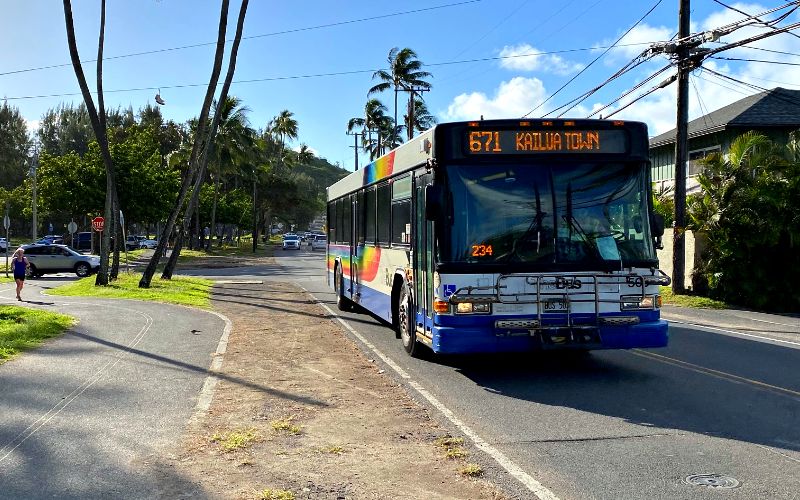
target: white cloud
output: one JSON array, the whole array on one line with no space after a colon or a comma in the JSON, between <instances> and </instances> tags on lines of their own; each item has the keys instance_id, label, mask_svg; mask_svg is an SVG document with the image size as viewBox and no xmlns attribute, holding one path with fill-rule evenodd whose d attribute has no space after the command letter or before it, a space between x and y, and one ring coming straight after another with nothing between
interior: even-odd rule
<instances>
[{"instance_id":1,"label":"white cloud","mask_svg":"<svg viewBox=\"0 0 800 500\"><path fill-rule=\"evenodd\" d=\"M540 79L535 78L515 77L509 81L501 83L491 98L481 92L464 93L455 97L442 116L443 120L471 120L478 119L482 116L486 119L521 117L546 98L546 92Z\"/></svg>"},{"instance_id":2,"label":"white cloud","mask_svg":"<svg viewBox=\"0 0 800 500\"><path fill-rule=\"evenodd\" d=\"M504 58L500 60L500 66L504 68L512 70L531 71L544 71L562 75L568 74L579 70L583 68L582 64L570 62L557 55L551 54L545 54L528 44L521 44L514 46L505 46L500 52L500 56Z\"/></svg>"}]
</instances>

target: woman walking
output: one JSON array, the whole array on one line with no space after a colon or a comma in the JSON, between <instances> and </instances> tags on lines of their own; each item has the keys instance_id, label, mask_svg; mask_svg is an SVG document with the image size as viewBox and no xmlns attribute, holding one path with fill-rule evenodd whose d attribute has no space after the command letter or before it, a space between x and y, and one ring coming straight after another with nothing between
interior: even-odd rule
<instances>
[{"instance_id":1,"label":"woman walking","mask_svg":"<svg viewBox=\"0 0 800 500\"><path fill-rule=\"evenodd\" d=\"M27 259L24 255L24 249L18 248L14 253L12 262L14 278L16 282L16 295L18 300L21 301L21 292L23 287L27 269L29 263Z\"/></svg>"}]
</instances>

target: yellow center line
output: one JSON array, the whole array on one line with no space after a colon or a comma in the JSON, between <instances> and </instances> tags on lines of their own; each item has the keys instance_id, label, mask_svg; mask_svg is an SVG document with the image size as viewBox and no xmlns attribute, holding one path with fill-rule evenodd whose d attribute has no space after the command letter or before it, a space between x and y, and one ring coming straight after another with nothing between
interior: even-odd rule
<instances>
[{"instance_id":1,"label":"yellow center line","mask_svg":"<svg viewBox=\"0 0 800 500\"><path fill-rule=\"evenodd\" d=\"M651 359L699 373L708 375L734 382L748 384L764 390L766 390L794 398L800 398L800 392L754 380L724 372L704 367L698 365L673 358L638 349L632 349L629 353L642 357Z\"/></svg>"}]
</instances>

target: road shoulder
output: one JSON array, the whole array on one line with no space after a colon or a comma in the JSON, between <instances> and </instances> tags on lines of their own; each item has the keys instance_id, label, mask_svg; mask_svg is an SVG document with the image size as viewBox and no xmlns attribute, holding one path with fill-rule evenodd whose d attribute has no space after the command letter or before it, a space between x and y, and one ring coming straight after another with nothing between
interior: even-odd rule
<instances>
[{"instance_id":1,"label":"road shoulder","mask_svg":"<svg viewBox=\"0 0 800 500\"><path fill-rule=\"evenodd\" d=\"M458 472L468 464L468 457L447 459L445 448L434 443L447 434L429 414L360 351L326 312L301 289L288 283L231 283L214 286L213 309L231 319L233 326L211 406L206 414L194 420L169 465L182 475L190 476L198 485L198 492L177 491L164 484L164 491L175 496L200 493L219 498L252 498L267 489L291 491L297 498L396 498L419 499L442 498L495 499L506 497L487 481L467 477Z\"/></svg>"}]
</instances>

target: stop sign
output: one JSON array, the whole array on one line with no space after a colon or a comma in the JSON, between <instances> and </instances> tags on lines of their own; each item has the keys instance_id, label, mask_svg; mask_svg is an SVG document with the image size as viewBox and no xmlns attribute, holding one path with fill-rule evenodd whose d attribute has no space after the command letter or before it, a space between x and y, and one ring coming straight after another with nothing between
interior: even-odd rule
<instances>
[{"instance_id":1,"label":"stop sign","mask_svg":"<svg viewBox=\"0 0 800 500\"><path fill-rule=\"evenodd\" d=\"M99 216L92 219L92 225L94 230L99 232L103 231L104 225L104 218Z\"/></svg>"}]
</instances>

